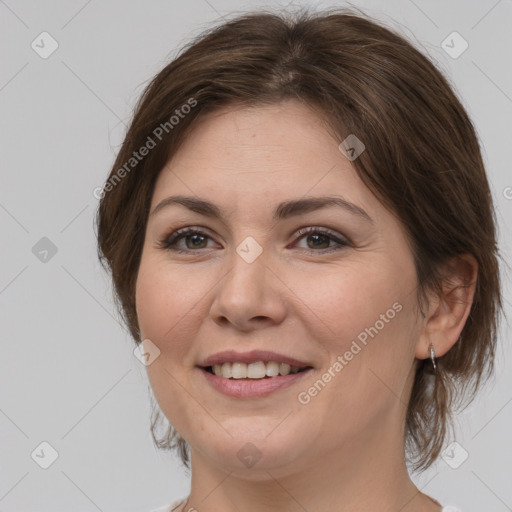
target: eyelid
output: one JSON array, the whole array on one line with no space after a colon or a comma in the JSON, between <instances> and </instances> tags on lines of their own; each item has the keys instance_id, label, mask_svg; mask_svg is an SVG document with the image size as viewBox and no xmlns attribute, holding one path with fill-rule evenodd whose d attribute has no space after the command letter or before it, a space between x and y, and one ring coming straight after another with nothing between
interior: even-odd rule
<instances>
[{"instance_id":1,"label":"eyelid","mask_svg":"<svg viewBox=\"0 0 512 512\"><path fill-rule=\"evenodd\" d=\"M348 248L353 247L353 245L349 239L343 235L339 234L338 232L326 227L312 226L301 228L296 232L294 240L292 243L292 248L296 246L303 239L309 234L317 234L328 237L331 242L335 242L333 246L326 248L320 249L297 247L299 250L311 255L318 254L325 255L339 252Z\"/></svg>"},{"instance_id":2,"label":"eyelid","mask_svg":"<svg viewBox=\"0 0 512 512\"><path fill-rule=\"evenodd\" d=\"M187 226L172 231L159 240L157 242L158 247L176 252L196 252L198 251L188 250L171 249L170 245L187 237L195 234L202 235L209 238L209 239L214 240L214 238L207 229L199 226Z\"/></svg>"},{"instance_id":3,"label":"eyelid","mask_svg":"<svg viewBox=\"0 0 512 512\"><path fill-rule=\"evenodd\" d=\"M318 233L327 235L338 242L348 245L353 245L352 241L346 236L336 231L326 227L316 226L308 226L306 227L300 228L296 231L295 235L295 239L300 238L309 233Z\"/></svg>"}]
</instances>

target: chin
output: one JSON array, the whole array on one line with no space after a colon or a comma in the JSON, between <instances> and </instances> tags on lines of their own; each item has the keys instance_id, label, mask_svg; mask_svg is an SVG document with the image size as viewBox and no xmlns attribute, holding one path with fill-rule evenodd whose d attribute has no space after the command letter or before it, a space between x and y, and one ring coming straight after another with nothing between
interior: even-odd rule
<instances>
[{"instance_id":1,"label":"chin","mask_svg":"<svg viewBox=\"0 0 512 512\"><path fill-rule=\"evenodd\" d=\"M268 479L267 472L288 466L295 469L299 459L306 458L306 449L309 445L305 443L301 434L300 439L288 429L278 432L269 427L268 419L263 418L259 421L251 417L237 422L230 422L230 429L227 429L231 436L226 432L214 438L210 435L195 439L194 446L215 465L236 473L257 478ZM301 432L297 425L294 432ZM203 435L209 431L202 431Z\"/></svg>"}]
</instances>

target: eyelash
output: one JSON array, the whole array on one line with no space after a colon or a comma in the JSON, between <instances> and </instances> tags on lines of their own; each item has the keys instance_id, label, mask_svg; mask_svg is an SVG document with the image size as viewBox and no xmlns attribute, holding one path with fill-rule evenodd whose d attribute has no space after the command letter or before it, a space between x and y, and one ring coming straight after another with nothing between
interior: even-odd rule
<instances>
[{"instance_id":1,"label":"eyelash","mask_svg":"<svg viewBox=\"0 0 512 512\"><path fill-rule=\"evenodd\" d=\"M177 230L158 242L158 246L163 249L179 253L189 253L196 252L201 249L196 250L192 249L179 249L174 246L180 240L192 235L199 235L212 239L207 233L197 229L188 227ZM318 253L328 253L340 250L350 245L349 241L341 239L333 232L324 228L308 227L310 228L301 228L296 234L298 240L308 234L319 234L327 237L334 241L339 245L337 247L318 250L312 249L301 249L311 254Z\"/></svg>"}]
</instances>

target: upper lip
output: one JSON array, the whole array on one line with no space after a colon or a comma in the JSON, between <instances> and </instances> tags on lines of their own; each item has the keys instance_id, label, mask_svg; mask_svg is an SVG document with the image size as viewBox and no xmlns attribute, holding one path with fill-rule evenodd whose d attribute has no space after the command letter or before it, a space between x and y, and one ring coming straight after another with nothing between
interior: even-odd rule
<instances>
[{"instance_id":1,"label":"upper lip","mask_svg":"<svg viewBox=\"0 0 512 512\"><path fill-rule=\"evenodd\" d=\"M222 364L226 362L237 362L249 364L254 362L263 361L269 362L273 361L281 363L285 363L295 367L306 367L311 365L305 362L289 356L271 351L255 350L247 352L239 352L231 350L219 352L208 357L201 362L198 366L207 367L217 364Z\"/></svg>"}]
</instances>

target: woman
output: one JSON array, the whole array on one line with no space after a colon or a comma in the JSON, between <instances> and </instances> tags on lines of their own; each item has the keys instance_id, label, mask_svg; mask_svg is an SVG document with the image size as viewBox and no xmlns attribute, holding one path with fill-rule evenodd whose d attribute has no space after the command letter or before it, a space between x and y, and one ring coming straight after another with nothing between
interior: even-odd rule
<instances>
[{"instance_id":1,"label":"woman","mask_svg":"<svg viewBox=\"0 0 512 512\"><path fill-rule=\"evenodd\" d=\"M492 370L501 300L493 205L476 135L467 114L439 71L406 40L360 14L339 11L291 16L249 14L223 24L196 40L156 76L144 92L103 192L98 213L99 254L110 271L129 330L139 346L158 405L171 426L163 439L156 439L157 411L151 428L158 446L177 449L192 472L190 496L162 510L200 511L365 511L440 512L441 504L419 491L411 481L406 463L416 470L428 468L439 455L449 431L451 413L456 404L471 397Z\"/></svg>"}]
</instances>

